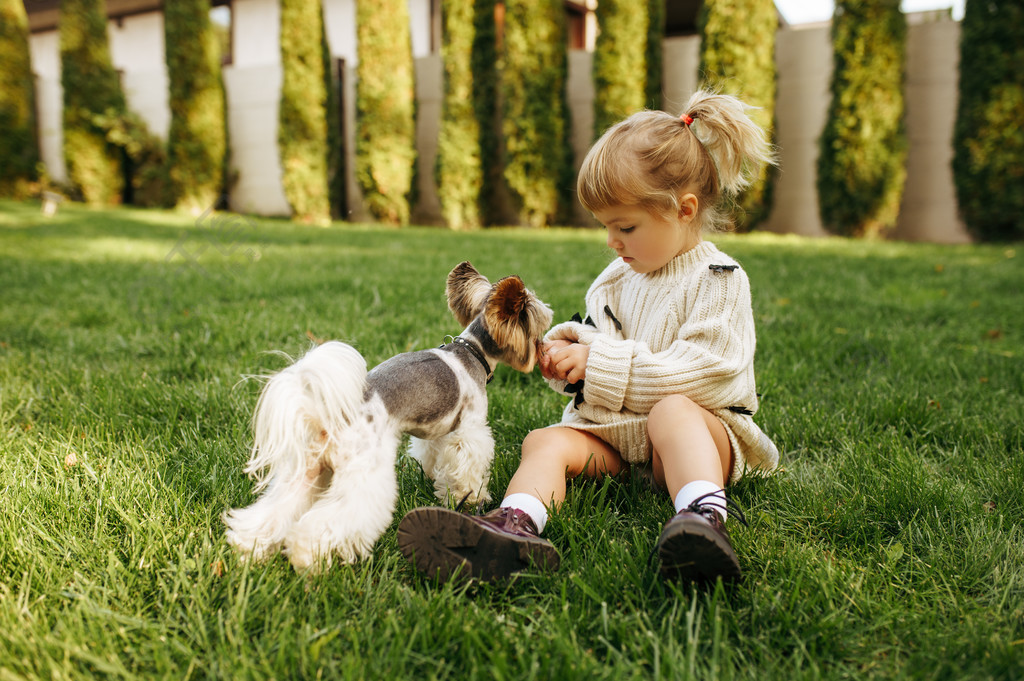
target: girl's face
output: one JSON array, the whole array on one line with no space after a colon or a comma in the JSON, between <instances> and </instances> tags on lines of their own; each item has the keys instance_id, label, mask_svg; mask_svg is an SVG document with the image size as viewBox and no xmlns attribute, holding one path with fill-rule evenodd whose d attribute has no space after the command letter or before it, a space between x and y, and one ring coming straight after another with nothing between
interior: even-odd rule
<instances>
[{"instance_id":1,"label":"girl's face","mask_svg":"<svg viewBox=\"0 0 1024 681\"><path fill-rule=\"evenodd\" d=\"M696 212L696 198L690 193L684 197L678 215L668 219L638 206L626 205L611 206L592 213L607 229L607 244L636 273L648 273L657 271L678 255L695 247L700 241L700 235L692 221Z\"/></svg>"}]
</instances>

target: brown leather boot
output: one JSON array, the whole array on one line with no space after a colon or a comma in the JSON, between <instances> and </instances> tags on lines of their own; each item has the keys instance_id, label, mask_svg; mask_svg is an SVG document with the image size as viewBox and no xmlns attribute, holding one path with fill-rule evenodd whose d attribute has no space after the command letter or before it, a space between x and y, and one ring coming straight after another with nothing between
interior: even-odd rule
<instances>
[{"instance_id":1,"label":"brown leather boot","mask_svg":"<svg viewBox=\"0 0 1024 681\"><path fill-rule=\"evenodd\" d=\"M420 572L445 582L454 577L462 579L474 578L488 582L507 577L532 566L548 570L557 570L560 560L555 547L548 541L540 537L532 520L526 513L513 508L499 508L481 516L473 516L438 507L422 507L411 510L398 525L397 542L402 553Z\"/></svg>"},{"instance_id":2,"label":"brown leather boot","mask_svg":"<svg viewBox=\"0 0 1024 681\"><path fill-rule=\"evenodd\" d=\"M738 560L721 516L713 507L706 505L700 506L696 503L676 514L667 522L656 544L656 548L661 564L661 573L664 578L684 581L707 582L720 578L724 581L738 580L742 575Z\"/></svg>"}]
</instances>

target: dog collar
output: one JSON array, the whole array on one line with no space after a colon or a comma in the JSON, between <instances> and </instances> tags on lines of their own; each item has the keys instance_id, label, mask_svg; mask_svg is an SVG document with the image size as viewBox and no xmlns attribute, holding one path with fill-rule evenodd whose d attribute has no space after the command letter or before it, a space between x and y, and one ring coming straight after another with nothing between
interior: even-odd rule
<instances>
[{"instance_id":1,"label":"dog collar","mask_svg":"<svg viewBox=\"0 0 1024 681\"><path fill-rule=\"evenodd\" d=\"M460 336L453 338L451 342L441 346L442 349L451 350L453 346L458 346L466 348L481 364L485 370L487 384L493 379L493 372L485 356L478 346L468 341Z\"/></svg>"}]
</instances>

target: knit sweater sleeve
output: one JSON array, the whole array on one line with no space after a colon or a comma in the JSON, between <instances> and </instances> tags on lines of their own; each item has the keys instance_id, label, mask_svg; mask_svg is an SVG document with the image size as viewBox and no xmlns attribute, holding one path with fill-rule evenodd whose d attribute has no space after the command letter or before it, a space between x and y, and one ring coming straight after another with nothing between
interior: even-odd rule
<instances>
[{"instance_id":1,"label":"knit sweater sleeve","mask_svg":"<svg viewBox=\"0 0 1024 681\"><path fill-rule=\"evenodd\" d=\"M581 342L581 336L591 338L594 331L602 328L606 331L613 331L612 323L604 315L597 312L600 307L595 301L600 300L602 305L608 302L614 302L614 293L622 277L624 267L619 263L613 262L597 277L588 290L586 297L586 306L587 323L571 321L557 324L546 333L544 341L565 340L573 343ZM566 393L567 380L551 378L546 380L549 386L558 393Z\"/></svg>"},{"instance_id":2,"label":"knit sweater sleeve","mask_svg":"<svg viewBox=\"0 0 1024 681\"><path fill-rule=\"evenodd\" d=\"M663 340L660 352L653 351L648 343L631 339L619 340L608 334L588 329L580 329L580 341L590 346L586 375L585 402L616 412L625 409L637 413L647 413L658 401L671 394L683 394L707 409L741 406L752 411L756 410L756 398L752 383L755 340L748 279L741 269L731 272L718 273L706 271L696 277L685 299L678 291L673 309L678 320L649 319L647 324L659 324L663 329L676 330L674 338Z\"/></svg>"}]
</instances>

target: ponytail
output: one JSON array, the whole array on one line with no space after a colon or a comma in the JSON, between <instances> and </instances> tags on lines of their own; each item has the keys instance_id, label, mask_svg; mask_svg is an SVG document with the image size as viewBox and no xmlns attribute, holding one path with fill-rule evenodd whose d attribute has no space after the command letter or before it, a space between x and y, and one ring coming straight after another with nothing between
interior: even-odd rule
<instances>
[{"instance_id":1,"label":"ponytail","mask_svg":"<svg viewBox=\"0 0 1024 681\"><path fill-rule=\"evenodd\" d=\"M690 98L681 117L684 123L687 118L694 122L687 126L697 138L713 161L717 171L719 190L726 194L735 194L750 185L762 165L775 163L774 151L764 130L750 119L746 111L751 108L736 97L705 91L698 91Z\"/></svg>"},{"instance_id":2,"label":"ponytail","mask_svg":"<svg viewBox=\"0 0 1024 681\"><path fill-rule=\"evenodd\" d=\"M774 151L764 131L749 118L746 112L749 107L735 97L700 90L690 98L683 113L678 117L659 111L640 111L607 130L591 149L584 160L577 181L578 197L591 213L613 205L635 205L665 216L678 214L680 197L691 191L698 199L699 226L707 231L720 231L732 226L722 198L734 195L750 184L763 164L774 164Z\"/></svg>"}]
</instances>

